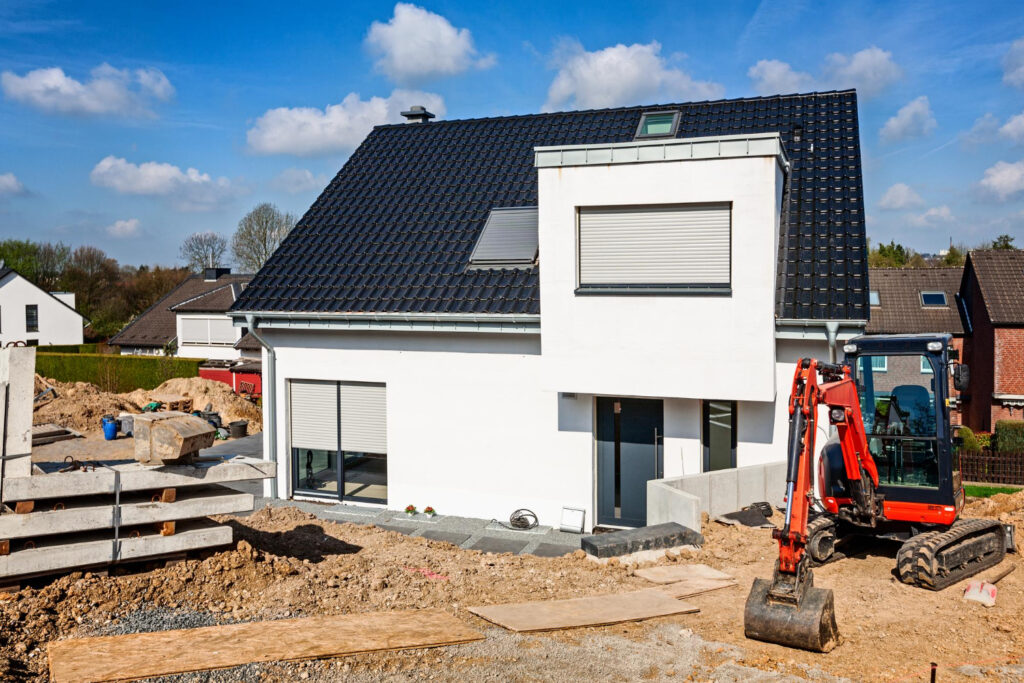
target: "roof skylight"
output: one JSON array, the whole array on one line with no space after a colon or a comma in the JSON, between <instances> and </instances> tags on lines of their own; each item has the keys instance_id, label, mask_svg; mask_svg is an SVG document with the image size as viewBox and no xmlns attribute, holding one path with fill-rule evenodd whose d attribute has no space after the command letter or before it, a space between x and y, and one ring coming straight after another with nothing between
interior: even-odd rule
<instances>
[{"instance_id":1,"label":"roof skylight","mask_svg":"<svg viewBox=\"0 0 1024 683\"><path fill-rule=\"evenodd\" d=\"M921 300L922 306L946 306L947 304L946 296L945 292L937 291L921 291Z\"/></svg>"},{"instance_id":2,"label":"roof skylight","mask_svg":"<svg viewBox=\"0 0 1024 683\"><path fill-rule=\"evenodd\" d=\"M647 112L643 113L635 135L635 139L666 137L674 137L677 131L679 120L679 111L667 111L665 112Z\"/></svg>"},{"instance_id":3,"label":"roof skylight","mask_svg":"<svg viewBox=\"0 0 1024 683\"><path fill-rule=\"evenodd\" d=\"M538 248L538 207L516 207L514 208L496 208L492 209L471 255L469 267L474 269L489 268L527 268L532 266L536 260Z\"/></svg>"}]
</instances>

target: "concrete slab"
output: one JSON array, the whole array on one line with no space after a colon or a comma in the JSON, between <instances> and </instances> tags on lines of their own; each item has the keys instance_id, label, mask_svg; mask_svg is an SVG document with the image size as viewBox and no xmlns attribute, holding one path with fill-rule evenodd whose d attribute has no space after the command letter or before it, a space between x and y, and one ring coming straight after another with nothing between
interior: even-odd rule
<instances>
[{"instance_id":1,"label":"concrete slab","mask_svg":"<svg viewBox=\"0 0 1024 683\"><path fill-rule=\"evenodd\" d=\"M442 517L438 515L428 515L421 513L412 515L402 512L391 516L391 521L398 523L432 524L436 524L440 522Z\"/></svg>"},{"instance_id":2,"label":"concrete slab","mask_svg":"<svg viewBox=\"0 0 1024 683\"><path fill-rule=\"evenodd\" d=\"M6 441L4 451L7 459L3 466L4 478L29 476L31 472L31 435L33 415L35 349L30 347L11 347L0 350L0 387L7 386L8 398L6 409L0 405L0 426L6 425L0 434L6 434ZM0 404L4 403L4 397L0 394Z\"/></svg>"},{"instance_id":3,"label":"concrete slab","mask_svg":"<svg viewBox=\"0 0 1024 683\"><path fill-rule=\"evenodd\" d=\"M443 531L435 529L429 529L422 532L419 536L432 540L443 541L458 546L460 546L471 538L471 534Z\"/></svg>"},{"instance_id":4,"label":"concrete slab","mask_svg":"<svg viewBox=\"0 0 1024 683\"><path fill-rule=\"evenodd\" d=\"M229 459L185 465L148 467L134 461L116 464L112 467L119 472L121 492L155 489L188 487L274 477L276 470L276 463L239 456ZM53 472L43 475L36 475L4 479L3 502L60 498L114 493L115 473L103 466L91 471Z\"/></svg>"},{"instance_id":5,"label":"concrete slab","mask_svg":"<svg viewBox=\"0 0 1024 683\"><path fill-rule=\"evenodd\" d=\"M516 554L522 551L529 543L525 540L510 539L491 537L482 537L472 544L469 549L498 554L505 553L511 553Z\"/></svg>"},{"instance_id":6,"label":"concrete slab","mask_svg":"<svg viewBox=\"0 0 1024 683\"><path fill-rule=\"evenodd\" d=\"M510 529L498 522L493 521L484 527L486 531L501 531L510 532L518 534L546 534L553 530L551 526L538 525L538 526L531 529Z\"/></svg>"},{"instance_id":7,"label":"concrete slab","mask_svg":"<svg viewBox=\"0 0 1024 683\"><path fill-rule=\"evenodd\" d=\"M748 505L753 502L765 501L765 481L766 479L765 468L761 467L745 467L736 469L737 479L737 488L738 498L737 502L742 506Z\"/></svg>"},{"instance_id":8,"label":"concrete slab","mask_svg":"<svg viewBox=\"0 0 1024 683\"><path fill-rule=\"evenodd\" d=\"M416 528L408 526L404 527L396 525L384 523L375 523L374 526L385 530L397 532L402 534L409 535L416 531Z\"/></svg>"},{"instance_id":9,"label":"concrete slab","mask_svg":"<svg viewBox=\"0 0 1024 683\"><path fill-rule=\"evenodd\" d=\"M102 566L112 563L114 550L109 531L82 535L76 542L68 542L68 537L50 537L61 540L50 542L45 539L35 548L12 551L9 555L0 556L0 577L7 579L24 576L45 574L78 567ZM227 545L232 541L232 527L194 522L189 526L182 525L175 534L166 537L152 531L138 537L121 538L118 560L126 561L173 554L197 549Z\"/></svg>"},{"instance_id":10,"label":"concrete slab","mask_svg":"<svg viewBox=\"0 0 1024 683\"><path fill-rule=\"evenodd\" d=\"M545 543L540 543L537 547L528 553L540 557L560 557L574 552L576 548L564 545Z\"/></svg>"},{"instance_id":11,"label":"concrete slab","mask_svg":"<svg viewBox=\"0 0 1024 683\"><path fill-rule=\"evenodd\" d=\"M581 538L581 548L590 555L599 558L619 556L645 550L654 550L685 545L694 545L699 546L703 544L703 537L700 533L673 522L588 536Z\"/></svg>"},{"instance_id":12,"label":"concrete slab","mask_svg":"<svg viewBox=\"0 0 1024 683\"><path fill-rule=\"evenodd\" d=\"M149 495L127 494L121 501L121 526L127 526L193 519L213 515L252 511L254 502L254 496L219 487L203 487L183 490L175 501L170 503L152 502ZM0 514L0 539L36 538L43 536L112 528L115 508L110 495L101 497L81 497L69 499L64 509L54 510L44 509L25 514Z\"/></svg>"},{"instance_id":13,"label":"concrete slab","mask_svg":"<svg viewBox=\"0 0 1024 683\"><path fill-rule=\"evenodd\" d=\"M712 517L734 511L740 508L738 493L738 474L736 469L731 470L722 470L714 472L709 479L710 485L710 502L708 512Z\"/></svg>"}]
</instances>

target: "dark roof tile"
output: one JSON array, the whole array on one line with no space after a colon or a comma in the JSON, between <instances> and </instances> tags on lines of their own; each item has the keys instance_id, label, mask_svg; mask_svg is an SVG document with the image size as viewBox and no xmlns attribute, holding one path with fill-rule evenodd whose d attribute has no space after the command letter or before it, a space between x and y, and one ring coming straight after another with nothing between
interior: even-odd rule
<instances>
[{"instance_id":1,"label":"dark roof tile","mask_svg":"<svg viewBox=\"0 0 1024 683\"><path fill-rule=\"evenodd\" d=\"M974 250L969 253L968 260L976 275L989 316L993 324L1014 325L1024 324L1024 251L1014 249Z\"/></svg>"},{"instance_id":2,"label":"dark roof tile","mask_svg":"<svg viewBox=\"0 0 1024 683\"><path fill-rule=\"evenodd\" d=\"M963 268L950 268L873 268L869 270L870 290L879 292L879 306L870 306L870 318L866 329L866 333L893 334L926 333L949 333L959 336L965 334L956 296L959 290ZM945 293L947 305L943 307L922 306L921 292L940 291Z\"/></svg>"}]
</instances>

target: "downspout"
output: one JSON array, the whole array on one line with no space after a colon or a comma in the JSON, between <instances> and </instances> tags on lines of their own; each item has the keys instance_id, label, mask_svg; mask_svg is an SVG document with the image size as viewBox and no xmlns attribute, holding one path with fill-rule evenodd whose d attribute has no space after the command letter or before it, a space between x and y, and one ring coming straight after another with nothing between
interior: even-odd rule
<instances>
[{"instance_id":1,"label":"downspout","mask_svg":"<svg viewBox=\"0 0 1024 683\"><path fill-rule=\"evenodd\" d=\"M829 362L833 364L837 363L837 355L836 344L839 327L839 322L834 320L827 320L825 323L827 338L829 349Z\"/></svg>"},{"instance_id":2,"label":"downspout","mask_svg":"<svg viewBox=\"0 0 1024 683\"><path fill-rule=\"evenodd\" d=\"M256 327L257 323L254 314L246 314L245 319L250 333L267 352L267 366L263 380L263 391L265 403L264 417L269 416L269 420L264 419L264 427L268 433L269 447L267 455L269 460L275 464L275 475L270 481L270 498L278 498L277 451L276 416L276 355L273 346L257 332Z\"/></svg>"}]
</instances>

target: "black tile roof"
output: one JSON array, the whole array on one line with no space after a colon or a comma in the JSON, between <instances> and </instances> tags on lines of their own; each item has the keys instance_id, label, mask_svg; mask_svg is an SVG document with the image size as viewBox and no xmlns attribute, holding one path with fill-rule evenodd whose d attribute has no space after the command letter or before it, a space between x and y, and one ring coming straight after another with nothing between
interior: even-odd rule
<instances>
[{"instance_id":1,"label":"black tile roof","mask_svg":"<svg viewBox=\"0 0 1024 683\"><path fill-rule=\"evenodd\" d=\"M533 165L534 146L631 142L642 111L680 109L679 138L779 131L794 169L784 199L778 266L777 314L782 318L867 319L866 246L856 92L846 91L681 104L379 126L375 127L234 304L233 310L311 313L539 313L538 267L510 270L467 270L468 259L491 208L537 205L537 172ZM791 135L796 126L803 128L800 143Z\"/></svg>"}]
</instances>

